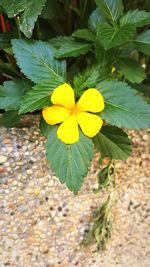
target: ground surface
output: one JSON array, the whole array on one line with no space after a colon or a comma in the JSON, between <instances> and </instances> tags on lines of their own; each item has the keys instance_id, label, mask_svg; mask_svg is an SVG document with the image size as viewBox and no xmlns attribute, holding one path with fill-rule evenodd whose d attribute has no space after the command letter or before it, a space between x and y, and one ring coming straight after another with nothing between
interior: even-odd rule
<instances>
[{"instance_id":1,"label":"ground surface","mask_svg":"<svg viewBox=\"0 0 150 267\"><path fill-rule=\"evenodd\" d=\"M150 131L131 132L132 139L135 143L132 155L126 163L116 162L117 172L118 201L116 205L114 217L114 228L113 235L107 246L106 252L95 252L95 245L85 248L80 246L85 231L88 227L92 215L93 209L103 202L105 195L102 193L95 195L91 192L96 183L96 174L97 162L95 161L89 174L79 194L75 196L63 185L60 184L55 176L48 170L48 166L44 154L44 145L45 139L40 135L35 121L35 117L30 116L26 121L26 127L22 128L5 129L1 127L0 142L0 207L0 230L1 234L0 241L0 266L21 267L71 267L75 266L82 267L150 267L150 165Z\"/></svg>"}]
</instances>

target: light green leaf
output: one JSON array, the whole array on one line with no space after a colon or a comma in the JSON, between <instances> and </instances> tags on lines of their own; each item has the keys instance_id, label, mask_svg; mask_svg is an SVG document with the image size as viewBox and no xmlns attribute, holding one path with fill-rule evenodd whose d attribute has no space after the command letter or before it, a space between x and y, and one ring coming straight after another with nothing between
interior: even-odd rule
<instances>
[{"instance_id":1,"label":"light green leaf","mask_svg":"<svg viewBox=\"0 0 150 267\"><path fill-rule=\"evenodd\" d=\"M21 116L20 115L19 116L17 112L18 111L13 110L5 112L0 120L0 125L1 125L7 128L14 127L20 120Z\"/></svg>"},{"instance_id":2,"label":"light green leaf","mask_svg":"<svg viewBox=\"0 0 150 267\"><path fill-rule=\"evenodd\" d=\"M85 70L81 73L80 73L74 77L74 81L73 82L75 89L76 92L83 92L81 91L87 89L85 88L95 87L98 81L100 74L100 73L97 66L93 66L91 67L90 67Z\"/></svg>"},{"instance_id":3,"label":"light green leaf","mask_svg":"<svg viewBox=\"0 0 150 267\"><path fill-rule=\"evenodd\" d=\"M3 7L5 10L7 14L10 18L14 17L19 14L20 15L19 24L20 30L29 38L32 36L32 32L34 28L34 25L38 17L38 15L40 15L43 8L46 2L46 0L18 0L3 0L2 3L3 3Z\"/></svg>"},{"instance_id":4,"label":"light green leaf","mask_svg":"<svg viewBox=\"0 0 150 267\"><path fill-rule=\"evenodd\" d=\"M70 37L71 38L64 38L64 40L63 42L63 38L59 38L57 44L58 45L60 44L59 48L56 54L57 59L58 58L73 57L78 57L78 56L86 54L89 50L90 51L92 46L91 43L86 42L82 41L83 42L74 39Z\"/></svg>"},{"instance_id":5,"label":"light green leaf","mask_svg":"<svg viewBox=\"0 0 150 267\"><path fill-rule=\"evenodd\" d=\"M93 34L90 30L86 29L80 29L76 31L72 34L72 36L77 38L80 39L85 39L83 40L94 42L96 37L95 34Z\"/></svg>"},{"instance_id":6,"label":"light green leaf","mask_svg":"<svg viewBox=\"0 0 150 267\"><path fill-rule=\"evenodd\" d=\"M29 90L27 94L24 98L24 100L19 111L19 114L27 113L28 112L32 112L36 110L38 110L44 107L45 106L49 106L50 104L50 96L52 92L60 83L56 80L55 80L48 83L47 83L44 81L40 84L34 86L32 90Z\"/></svg>"},{"instance_id":7,"label":"light green leaf","mask_svg":"<svg viewBox=\"0 0 150 267\"><path fill-rule=\"evenodd\" d=\"M25 81L21 80L16 80L12 81L8 81L4 82L3 86L0 87L0 109L5 109L6 111L11 110L17 110L21 106L23 99L23 97L27 91L31 88L31 84Z\"/></svg>"},{"instance_id":8,"label":"light green leaf","mask_svg":"<svg viewBox=\"0 0 150 267\"><path fill-rule=\"evenodd\" d=\"M106 19L105 19L103 14L98 7L97 9L95 9L92 13L89 18L88 24L90 29L96 31L97 25L100 23L102 23L106 21Z\"/></svg>"},{"instance_id":9,"label":"light green leaf","mask_svg":"<svg viewBox=\"0 0 150 267\"><path fill-rule=\"evenodd\" d=\"M129 140L127 135L123 130L113 126L104 126L99 133L95 136L93 140L97 150L100 151L102 157L107 157L118 160L118 159L122 160L126 160L130 155L132 150L131 151L131 146L132 142Z\"/></svg>"},{"instance_id":10,"label":"light green leaf","mask_svg":"<svg viewBox=\"0 0 150 267\"><path fill-rule=\"evenodd\" d=\"M51 80L58 80L58 81L63 83L66 73L66 62L63 60L58 60L54 57L55 51L55 50L50 44L40 41L29 41L13 39L12 42L13 51L18 64L24 74L35 83L39 83L44 80L44 81L51 82Z\"/></svg>"},{"instance_id":11,"label":"light green leaf","mask_svg":"<svg viewBox=\"0 0 150 267\"><path fill-rule=\"evenodd\" d=\"M130 129L142 129L150 127L150 105L147 104L138 94L136 90L130 89L132 88L125 83L117 81L113 80L115 81L105 81L101 83L98 84L96 88L99 89L102 94L104 98L105 104L105 108L103 112L99 114L106 122L117 127L122 128L122 127Z\"/></svg>"},{"instance_id":12,"label":"light green leaf","mask_svg":"<svg viewBox=\"0 0 150 267\"><path fill-rule=\"evenodd\" d=\"M107 23L103 23L98 25L97 34L97 39L100 44L107 50L114 47L117 47L126 43L132 40L133 39L134 31L134 26L130 25L121 25L123 26L119 27L120 26L114 27Z\"/></svg>"},{"instance_id":13,"label":"light green leaf","mask_svg":"<svg viewBox=\"0 0 150 267\"><path fill-rule=\"evenodd\" d=\"M99 7L101 11L105 16L108 19L112 21L115 21L119 19L119 18L123 13L123 7L122 0L96 0L96 3L98 7Z\"/></svg>"},{"instance_id":14,"label":"light green leaf","mask_svg":"<svg viewBox=\"0 0 150 267\"><path fill-rule=\"evenodd\" d=\"M56 135L57 127L56 127L50 132L46 145L46 156L49 162L50 162L50 166L53 172L58 176L61 183L66 183L67 187L76 194L80 189L84 178L87 174L92 161L93 153L93 144L92 140L80 133L80 138L79 142L76 143L71 145L67 145L62 142L58 139Z\"/></svg>"},{"instance_id":15,"label":"light green leaf","mask_svg":"<svg viewBox=\"0 0 150 267\"><path fill-rule=\"evenodd\" d=\"M145 55L149 55L150 57L150 30L146 30L146 31L138 35L134 43L135 44L135 48L139 51L145 54Z\"/></svg>"},{"instance_id":16,"label":"light green leaf","mask_svg":"<svg viewBox=\"0 0 150 267\"><path fill-rule=\"evenodd\" d=\"M121 71L124 75L127 80L133 83L141 83L146 77L145 71L144 70L142 66L137 62L130 58L121 57L123 58L117 58L117 64Z\"/></svg>"},{"instance_id":17,"label":"light green leaf","mask_svg":"<svg viewBox=\"0 0 150 267\"><path fill-rule=\"evenodd\" d=\"M135 25L137 27L141 27L145 25L148 25L150 22L150 12L148 12L136 9L137 10L130 10L121 18L120 22L123 26L124 24Z\"/></svg>"}]
</instances>

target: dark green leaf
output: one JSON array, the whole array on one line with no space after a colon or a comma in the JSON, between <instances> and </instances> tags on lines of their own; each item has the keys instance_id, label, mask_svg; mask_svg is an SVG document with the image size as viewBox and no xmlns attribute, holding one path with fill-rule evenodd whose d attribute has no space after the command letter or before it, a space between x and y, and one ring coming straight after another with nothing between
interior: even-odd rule
<instances>
[{"instance_id":1,"label":"dark green leaf","mask_svg":"<svg viewBox=\"0 0 150 267\"><path fill-rule=\"evenodd\" d=\"M20 14L19 25L21 31L29 38L32 36L32 32L34 28L34 25L38 17L38 15L40 15L43 8L46 2L46 0L18 0L3 0L3 6L6 12L10 18L14 17L19 14ZM21 15L20 13L21 11Z\"/></svg>"},{"instance_id":2,"label":"dark green leaf","mask_svg":"<svg viewBox=\"0 0 150 267\"><path fill-rule=\"evenodd\" d=\"M21 117L22 116L18 115L17 111L12 110L10 111L5 112L0 120L0 125L1 125L7 128L12 127L14 127L19 121Z\"/></svg>"},{"instance_id":3,"label":"dark green leaf","mask_svg":"<svg viewBox=\"0 0 150 267\"><path fill-rule=\"evenodd\" d=\"M86 42L82 41L78 41L70 37L71 38L64 38L64 42L63 43L63 38L60 38L60 46L56 54L56 55L58 58L71 57L78 57L78 56L86 54L89 50L90 51L92 46L91 43ZM57 44L58 46L59 44L59 40Z\"/></svg>"},{"instance_id":4,"label":"dark green leaf","mask_svg":"<svg viewBox=\"0 0 150 267\"><path fill-rule=\"evenodd\" d=\"M25 81L19 80L9 81L4 82L3 86L0 87L0 109L5 109L6 111L11 110L18 110L21 105L23 101L23 97L27 91L31 88L31 84Z\"/></svg>"},{"instance_id":5,"label":"dark green leaf","mask_svg":"<svg viewBox=\"0 0 150 267\"><path fill-rule=\"evenodd\" d=\"M19 111L19 114L30 112L41 109L42 108L45 106L49 106L50 104L50 96L52 92L60 83L56 80L47 83L44 81L40 84L34 86L33 89L29 90L27 94L24 98L24 100Z\"/></svg>"},{"instance_id":6,"label":"dark green leaf","mask_svg":"<svg viewBox=\"0 0 150 267\"><path fill-rule=\"evenodd\" d=\"M46 138L48 136L50 132L53 128L53 126L47 124L43 118L41 118L39 126L41 132Z\"/></svg>"},{"instance_id":7,"label":"dark green leaf","mask_svg":"<svg viewBox=\"0 0 150 267\"><path fill-rule=\"evenodd\" d=\"M135 46L137 50L145 54L145 55L149 55L150 57L150 30L146 30L146 31L138 35L135 41Z\"/></svg>"},{"instance_id":8,"label":"dark green leaf","mask_svg":"<svg viewBox=\"0 0 150 267\"><path fill-rule=\"evenodd\" d=\"M125 127L125 128L134 129L141 129L148 128L150 125L150 105L147 104L138 94L136 90L130 89L132 88L125 83L117 81L113 80L115 81L105 81L101 83L98 84L96 88L99 89L103 96L105 101L105 108L103 112L99 114L106 122L112 125L114 125L120 128Z\"/></svg>"},{"instance_id":9,"label":"dark green leaf","mask_svg":"<svg viewBox=\"0 0 150 267\"><path fill-rule=\"evenodd\" d=\"M46 4L43 9L41 15L42 18L47 19L62 19L63 17L63 9L56 0L47 0Z\"/></svg>"},{"instance_id":10,"label":"dark green leaf","mask_svg":"<svg viewBox=\"0 0 150 267\"><path fill-rule=\"evenodd\" d=\"M76 143L71 145L67 145L62 142L57 138L56 134L57 128L55 127L51 132L48 137L48 139L46 145L46 154L48 161L49 159L51 169L55 172L56 176L58 176L61 183L66 183L67 187L76 194L80 189L84 178L87 174L90 166L93 155L93 144L92 140L86 137L81 133L80 134L80 138L79 142Z\"/></svg>"},{"instance_id":11,"label":"dark green leaf","mask_svg":"<svg viewBox=\"0 0 150 267\"><path fill-rule=\"evenodd\" d=\"M92 66L94 67L87 68L86 70L74 77L74 81L73 81L76 93L77 92L82 92L80 91L87 89L85 88L95 87L98 81L100 74L100 73L97 66Z\"/></svg>"},{"instance_id":12,"label":"dark green leaf","mask_svg":"<svg viewBox=\"0 0 150 267\"><path fill-rule=\"evenodd\" d=\"M118 58L117 63L118 66L121 70L127 80L133 83L141 83L146 77L145 71L144 70L142 66L137 62L132 59L128 58Z\"/></svg>"},{"instance_id":13,"label":"dark green leaf","mask_svg":"<svg viewBox=\"0 0 150 267\"><path fill-rule=\"evenodd\" d=\"M118 20L118 19L123 13L123 7L122 0L96 0L96 3L100 9L103 14L104 14L106 18L112 21L114 21Z\"/></svg>"},{"instance_id":14,"label":"dark green leaf","mask_svg":"<svg viewBox=\"0 0 150 267\"><path fill-rule=\"evenodd\" d=\"M97 9L95 9L92 13L89 18L88 25L89 23L89 28L92 30L96 31L96 30L98 23L102 23L106 21L103 14L98 7Z\"/></svg>"},{"instance_id":15,"label":"dark green leaf","mask_svg":"<svg viewBox=\"0 0 150 267\"><path fill-rule=\"evenodd\" d=\"M113 47L116 47L126 43L132 40L133 39L134 31L134 26L130 25L122 25L120 28L119 26L117 27L111 26L111 25L107 23L103 23L98 25L97 39L100 44L107 50Z\"/></svg>"},{"instance_id":16,"label":"dark green leaf","mask_svg":"<svg viewBox=\"0 0 150 267\"><path fill-rule=\"evenodd\" d=\"M50 44L39 41L34 42L14 39L15 40L12 40L13 51L17 60L17 62L21 69L24 74L35 83L39 83L44 80L44 81L51 82L51 80L57 79L58 81L63 82L64 82L64 78L66 74L66 64L64 60L58 60L54 57L55 51L55 50Z\"/></svg>"},{"instance_id":17,"label":"dark green leaf","mask_svg":"<svg viewBox=\"0 0 150 267\"><path fill-rule=\"evenodd\" d=\"M121 129L117 128L113 126L103 126L101 130L94 138L94 143L96 147L100 152L102 157L108 157L114 159L126 160L130 155L131 153L131 142L128 138L127 134Z\"/></svg>"},{"instance_id":18,"label":"dark green leaf","mask_svg":"<svg viewBox=\"0 0 150 267\"><path fill-rule=\"evenodd\" d=\"M11 39L16 37L16 34L14 33L6 32L4 33L0 33L0 50L1 50L11 47Z\"/></svg>"},{"instance_id":19,"label":"dark green leaf","mask_svg":"<svg viewBox=\"0 0 150 267\"><path fill-rule=\"evenodd\" d=\"M21 76L21 74L9 63L4 63L1 59L0 62L0 73L1 73L5 76L10 78L14 77L12 78L20 78Z\"/></svg>"},{"instance_id":20,"label":"dark green leaf","mask_svg":"<svg viewBox=\"0 0 150 267\"><path fill-rule=\"evenodd\" d=\"M150 22L150 12L148 12L136 9L137 10L130 10L121 18L120 22L123 26L124 24L135 25L137 27L141 27L145 25L148 25Z\"/></svg>"},{"instance_id":21,"label":"dark green leaf","mask_svg":"<svg viewBox=\"0 0 150 267\"><path fill-rule=\"evenodd\" d=\"M93 34L90 30L86 29L80 29L76 31L72 34L72 36L80 39L85 39L83 40L94 42L96 37L95 34Z\"/></svg>"}]
</instances>

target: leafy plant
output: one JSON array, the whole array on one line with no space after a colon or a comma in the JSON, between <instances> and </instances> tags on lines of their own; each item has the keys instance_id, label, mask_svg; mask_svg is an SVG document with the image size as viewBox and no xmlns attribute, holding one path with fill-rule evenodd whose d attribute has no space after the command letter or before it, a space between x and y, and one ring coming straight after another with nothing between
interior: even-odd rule
<instances>
[{"instance_id":1,"label":"leafy plant","mask_svg":"<svg viewBox=\"0 0 150 267\"><path fill-rule=\"evenodd\" d=\"M79 140L73 143L62 142L58 135L58 126L63 120L58 123L46 123L41 117L40 128L42 133L47 137L46 147L46 156L52 170L58 177L61 183L65 183L70 190L77 194L91 165L95 147L100 154L102 158L107 157L111 160L125 160L130 156L132 143L124 129L142 129L150 127L150 107L143 96L136 90L137 84L147 83L148 72L147 65L147 59L150 54L150 32L148 28L150 21L150 12L136 9L125 12L122 0L106 0L86 1L70 1L32 0L28 1L24 0L1 0L1 14L4 23L4 14L9 19L10 31L3 22L3 31L0 35L0 41L1 57L0 66L1 80L3 84L0 88L0 109L7 112L2 115L1 124L7 127L11 127L18 122L23 114L53 106L53 104L62 106L58 99L54 100L54 95L63 84L72 85L76 101L85 96L90 88L96 88L98 94L102 96L104 107L102 112L90 110L96 108L96 101L92 93L87 110L81 111L98 112L94 119L104 124L101 129L93 135L84 134L94 127L92 123L84 125L79 118L78 110L74 110L79 126ZM101 233L110 223L110 217L104 222L105 214L111 198L106 203L100 210L93 229L99 247L105 247L104 243L110 235L108 232L102 238ZM98 174L98 184L102 181L109 186L110 179L110 166L108 166ZM65 99L67 105L70 96L60 93L60 99ZM68 127L67 136L71 129ZM60 112L60 117L64 115ZM101 241L97 236L101 236Z\"/></svg>"}]
</instances>

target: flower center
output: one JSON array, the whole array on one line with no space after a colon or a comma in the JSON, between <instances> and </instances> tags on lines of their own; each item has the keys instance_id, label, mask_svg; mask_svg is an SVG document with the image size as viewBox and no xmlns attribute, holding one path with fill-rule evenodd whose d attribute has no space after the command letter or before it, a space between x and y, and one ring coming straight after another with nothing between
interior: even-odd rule
<instances>
[{"instance_id":1,"label":"flower center","mask_svg":"<svg viewBox=\"0 0 150 267\"><path fill-rule=\"evenodd\" d=\"M78 115L76 114L80 112L80 111L78 107L77 108L77 104L76 106L75 104L71 110L71 114L74 115Z\"/></svg>"}]
</instances>

